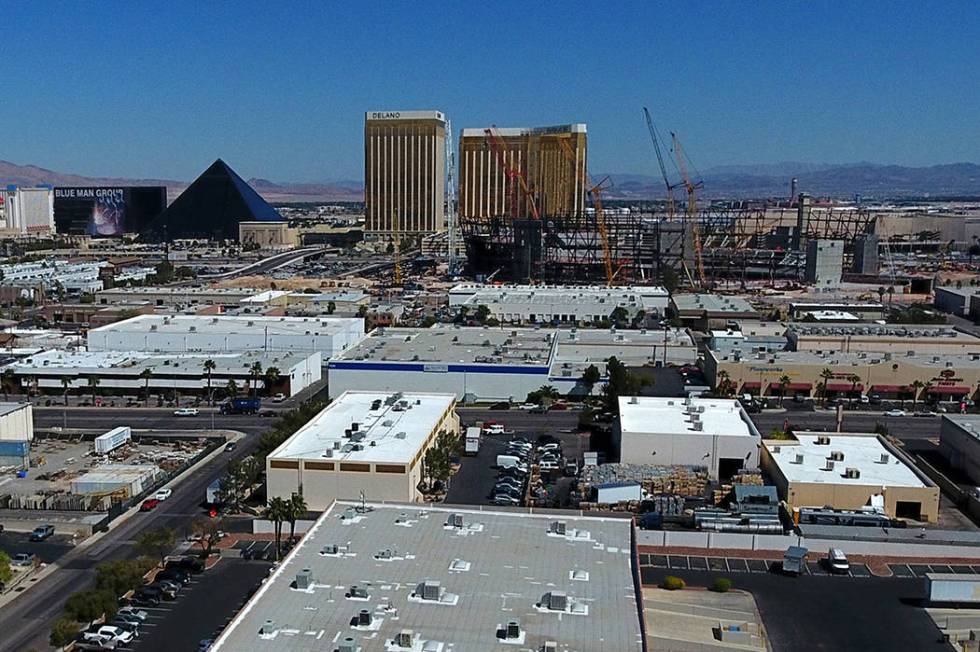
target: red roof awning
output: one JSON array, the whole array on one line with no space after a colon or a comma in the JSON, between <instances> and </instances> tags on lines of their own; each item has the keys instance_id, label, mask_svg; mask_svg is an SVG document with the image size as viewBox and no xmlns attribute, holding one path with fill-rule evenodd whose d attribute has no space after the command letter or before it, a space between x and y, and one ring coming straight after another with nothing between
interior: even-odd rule
<instances>
[{"instance_id":1,"label":"red roof awning","mask_svg":"<svg viewBox=\"0 0 980 652\"><path fill-rule=\"evenodd\" d=\"M965 386L936 386L928 389L928 394L953 395L962 395L969 394L972 388Z\"/></svg>"},{"instance_id":2,"label":"red roof awning","mask_svg":"<svg viewBox=\"0 0 980 652\"><path fill-rule=\"evenodd\" d=\"M743 383L742 388L745 389L761 389L762 383L758 381L748 381Z\"/></svg>"},{"instance_id":3,"label":"red roof awning","mask_svg":"<svg viewBox=\"0 0 980 652\"><path fill-rule=\"evenodd\" d=\"M908 385L872 385L872 389L873 391L889 393L903 393L912 391L912 387Z\"/></svg>"},{"instance_id":4,"label":"red roof awning","mask_svg":"<svg viewBox=\"0 0 980 652\"><path fill-rule=\"evenodd\" d=\"M863 384L841 383L828 383L825 388L829 391L863 391L864 387Z\"/></svg>"},{"instance_id":5,"label":"red roof awning","mask_svg":"<svg viewBox=\"0 0 980 652\"><path fill-rule=\"evenodd\" d=\"M812 387L812 383L796 382L791 382L786 385L786 390L793 391L809 391ZM768 389L778 391L782 389L780 382L771 382Z\"/></svg>"}]
</instances>

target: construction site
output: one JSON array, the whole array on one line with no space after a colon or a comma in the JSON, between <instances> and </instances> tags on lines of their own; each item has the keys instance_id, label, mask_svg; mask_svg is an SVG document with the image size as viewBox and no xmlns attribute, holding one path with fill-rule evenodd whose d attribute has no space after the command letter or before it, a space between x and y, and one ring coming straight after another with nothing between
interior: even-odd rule
<instances>
[{"instance_id":1,"label":"construction site","mask_svg":"<svg viewBox=\"0 0 980 652\"><path fill-rule=\"evenodd\" d=\"M815 200L797 190L794 178L788 197L754 203L699 201L704 184L675 133L663 140L645 109L647 128L667 199L642 205L603 201L610 181L592 179L583 163L585 134L561 128L464 130L461 141L460 200L457 226L466 246L467 273L479 279L543 283L604 283L609 285L660 282L673 273L681 285L704 288L807 281L807 256L813 242L836 241L842 272L866 278L879 276L879 244L890 262L891 245L898 251L940 249L944 243L943 229L913 234L908 214L879 207L865 207ZM482 132L482 152L478 152L476 132ZM821 245L809 257L821 255Z\"/></svg>"}]
</instances>

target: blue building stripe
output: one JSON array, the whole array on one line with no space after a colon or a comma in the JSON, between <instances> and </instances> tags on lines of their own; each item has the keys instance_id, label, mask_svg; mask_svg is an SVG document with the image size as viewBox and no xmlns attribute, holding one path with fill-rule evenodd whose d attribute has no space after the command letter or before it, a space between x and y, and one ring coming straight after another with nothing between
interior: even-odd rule
<instances>
[{"instance_id":1,"label":"blue building stripe","mask_svg":"<svg viewBox=\"0 0 980 652\"><path fill-rule=\"evenodd\" d=\"M453 364L443 365L436 363L429 364L413 363L340 361L330 361L327 369L371 371L388 371L434 373L465 373L498 374L549 375L549 366L508 366L465 364Z\"/></svg>"}]
</instances>

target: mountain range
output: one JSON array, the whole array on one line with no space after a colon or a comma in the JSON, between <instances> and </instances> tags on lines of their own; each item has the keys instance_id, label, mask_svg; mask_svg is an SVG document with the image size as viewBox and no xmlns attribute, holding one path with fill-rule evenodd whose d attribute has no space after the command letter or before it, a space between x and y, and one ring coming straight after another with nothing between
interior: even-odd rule
<instances>
[{"instance_id":1,"label":"mountain range","mask_svg":"<svg viewBox=\"0 0 980 652\"><path fill-rule=\"evenodd\" d=\"M769 164L718 166L706 169L698 176L703 182L702 197L752 199L789 197L791 178L797 178L799 191L822 197L851 198L854 194L882 199L910 197L980 197L980 165L973 163L957 163L924 167L910 167L869 163L840 164L782 162ZM58 172L32 165L19 165L0 160L0 187L8 185L99 186L164 185L171 201L190 183L182 180L93 177ZM311 182L277 182L253 177L247 182L267 200L274 203L340 201L363 201L363 184L357 181ZM638 200L664 198L664 184L659 176L623 173L611 173L606 175L593 175L597 180L608 176L613 185L603 194L607 199ZM681 196L685 193L675 174L670 183L678 185L674 196Z\"/></svg>"}]
</instances>

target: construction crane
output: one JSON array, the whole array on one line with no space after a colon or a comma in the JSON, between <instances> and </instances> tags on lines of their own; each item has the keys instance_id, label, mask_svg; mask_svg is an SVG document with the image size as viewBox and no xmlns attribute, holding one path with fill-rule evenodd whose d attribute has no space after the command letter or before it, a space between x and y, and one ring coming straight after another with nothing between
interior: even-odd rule
<instances>
[{"instance_id":1,"label":"construction crane","mask_svg":"<svg viewBox=\"0 0 980 652\"><path fill-rule=\"evenodd\" d=\"M690 224L695 250L695 261L699 282L702 288L707 286L706 275L704 269L700 228L698 221L696 195L696 191L703 187L703 180L699 179L695 182L691 180L687 172L686 157L679 139L675 133L671 131L672 147L682 181L687 192L686 215L687 220Z\"/></svg>"},{"instance_id":2,"label":"construction crane","mask_svg":"<svg viewBox=\"0 0 980 652\"><path fill-rule=\"evenodd\" d=\"M393 286L400 287L402 284L402 276L400 250L400 225L398 209L394 208L392 223L392 235L394 251L394 265Z\"/></svg>"},{"instance_id":3,"label":"construction crane","mask_svg":"<svg viewBox=\"0 0 980 652\"><path fill-rule=\"evenodd\" d=\"M519 170L511 166L507 161L505 153L506 145L496 132L496 126L484 130L486 139L504 171L510 182L511 197L510 201L511 217L515 219L521 217L517 193L518 186L524 195L534 220L540 220L540 214L532 191L528 185L524 174Z\"/></svg>"},{"instance_id":4,"label":"construction crane","mask_svg":"<svg viewBox=\"0 0 980 652\"><path fill-rule=\"evenodd\" d=\"M656 130L648 109L644 106L643 110L661 174L666 189L667 211L668 218L673 218L675 210L675 203L673 195L673 191L676 186L670 183Z\"/></svg>"},{"instance_id":5,"label":"construction crane","mask_svg":"<svg viewBox=\"0 0 980 652\"><path fill-rule=\"evenodd\" d=\"M565 137L560 137L558 141L566 158L578 175L583 188L591 195L595 212L597 229L603 254L603 262L607 285L613 286L615 278L611 251L601 195L606 188L604 182L594 183L590 179L584 166L577 165L575 154Z\"/></svg>"},{"instance_id":6,"label":"construction crane","mask_svg":"<svg viewBox=\"0 0 980 652\"><path fill-rule=\"evenodd\" d=\"M455 183L455 163L453 134L451 122L447 117L446 126L445 150L447 170L445 195L446 199L446 213L448 234L447 238L448 254L448 274L451 278L458 273L459 262L456 254L457 240L457 225Z\"/></svg>"}]
</instances>

